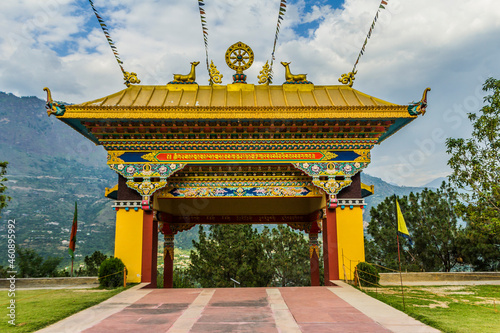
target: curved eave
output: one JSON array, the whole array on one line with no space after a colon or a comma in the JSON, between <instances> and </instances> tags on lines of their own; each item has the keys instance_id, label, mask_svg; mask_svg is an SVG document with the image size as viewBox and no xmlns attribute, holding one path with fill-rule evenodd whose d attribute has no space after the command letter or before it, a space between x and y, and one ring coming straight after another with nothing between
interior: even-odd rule
<instances>
[{"instance_id":1,"label":"curved eave","mask_svg":"<svg viewBox=\"0 0 500 333\"><path fill-rule=\"evenodd\" d=\"M177 120L244 119L356 119L394 119L398 118L413 119L417 117L408 113L408 106L396 105L389 106L307 106L261 107L167 107L155 107L133 106L129 107L99 106L67 106L65 114L57 118L62 119L98 119L121 120L157 120Z\"/></svg>"},{"instance_id":2,"label":"curved eave","mask_svg":"<svg viewBox=\"0 0 500 333\"><path fill-rule=\"evenodd\" d=\"M380 136L378 143L379 144L383 141L391 136L397 132L405 126L417 118L417 116L411 116L408 118L401 118L397 119L395 123L389 127L389 128L384 134Z\"/></svg>"},{"instance_id":3,"label":"curved eave","mask_svg":"<svg viewBox=\"0 0 500 333\"><path fill-rule=\"evenodd\" d=\"M100 145L101 144L98 138L93 135L82 123L80 120L76 119L68 119L61 116L56 117L59 119L91 141L95 143L96 145Z\"/></svg>"}]
</instances>

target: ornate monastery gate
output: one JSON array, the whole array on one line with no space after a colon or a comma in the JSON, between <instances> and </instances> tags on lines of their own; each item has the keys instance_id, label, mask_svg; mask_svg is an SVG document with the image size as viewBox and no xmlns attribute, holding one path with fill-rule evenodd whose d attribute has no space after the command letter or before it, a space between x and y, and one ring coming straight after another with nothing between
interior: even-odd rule
<instances>
[{"instance_id":1,"label":"ornate monastery gate","mask_svg":"<svg viewBox=\"0 0 500 333\"><path fill-rule=\"evenodd\" d=\"M364 261L363 217L364 197L373 193L373 188L360 183L360 172L370 163L370 149L425 112L427 89L420 102L409 105L396 105L354 90L348 85L317 86L306 80L305 76L291 74L286 63L286 82L281 85L255 85L246 83L246 76L243 72L253 60L252 50L242 43L236 43L227 52L228 65L236 71L232 84L201 86L194 82L196 62L190 74L160 86L135 85L100 99L76 105L59 105L48 96L48 112L107 150L109 167L118 173L118 185L107 191L106 196L116 200L113 206L116 212L115 256L123 260L128 269L128 282L151 282L151 286L156 286L157 247L158 231L165 236L165 287L172 287L174 235L198 224L227 223L283 223L310 234L311 284L319 285L318 234L322 233L326 282L345 277L352 279L352 273L342 268L342 254L352 260ZM250 56L239 62L237 57L243 53Z\"/></svg>"}]
</instances>

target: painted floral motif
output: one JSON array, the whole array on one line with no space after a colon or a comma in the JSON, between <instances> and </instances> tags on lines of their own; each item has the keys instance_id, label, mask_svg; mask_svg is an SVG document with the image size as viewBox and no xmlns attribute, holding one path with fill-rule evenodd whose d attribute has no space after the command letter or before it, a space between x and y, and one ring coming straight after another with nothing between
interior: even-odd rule
<instances>
[{"instance_id":1,"label":"painted floral motif","mask_svg":"<svg viewBox=\"0 0 500 333\"><path fill-rule=\"evenodd\" d=\"M170 187L159 193L159 197L267 197L301 197L310 195L317 195L313 188L303 187L230 187L224 188L202 187L176 188Z\"/></svg>"},{"instance_id":2,"label":"painted floral motif","mask_svg":"<svg viewBox=\"0 0 500 333\"><path fill-rule=\"evenodd\" d=\"M315 165L312 166L311 169L313 172L318 173L320 171L320 167L319 166L315 164Z\"/></svg>"},{"instance_id":3,"label":"painted floral motif","mask_svg":"<svg viewBox=\"0 0 500 333\"><path fill-rule=\"evenodd\" d=\"M347 173L350 173L352 170L353 169L351 165L350 164L346 164L344 167L344 171Z\"/></svg>"},{"instance_id":4,"label":"painted floral motif","mask_svg":"<svg viewBox=\"0 0 500 333\"><path fill-rule=\"evenodd\" d=\"M146 164L132 164L128 165L120 164L109 164L110 168L116 171L126 178L135 177L144 177L142 176L151 177L159 176L164 177L168 177L174 172L183 168L186 164L164 164L148 163Z\"/></svg>"},{"instance_id":5,"label":"painted floral motif","mask_svg":"<svg viewBox=\"0 0 500 333\"><path fill-rule=\"evenodd\" d=\"M132 166L130 166L126 168L126 172L129 174L133 174L135 172L135 168Z\"/></svg>"}]
</instances>

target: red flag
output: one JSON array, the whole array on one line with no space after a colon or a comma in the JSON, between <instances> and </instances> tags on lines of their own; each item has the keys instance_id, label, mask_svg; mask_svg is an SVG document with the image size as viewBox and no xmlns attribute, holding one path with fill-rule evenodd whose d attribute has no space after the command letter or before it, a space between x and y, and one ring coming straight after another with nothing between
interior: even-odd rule
<instances>
[{"instance_id":1,"label":"red flag","mask_svg":"<svg viewBox=\"0 0 500 333\"><path fill-rule=\"evenodd\" d=\"M69 246L69 252L71 256L72 259L74 259L74 254L76 243L77 223L77 204L75 201L75 209L71 232Z\"/></svg>"}]
</instances>

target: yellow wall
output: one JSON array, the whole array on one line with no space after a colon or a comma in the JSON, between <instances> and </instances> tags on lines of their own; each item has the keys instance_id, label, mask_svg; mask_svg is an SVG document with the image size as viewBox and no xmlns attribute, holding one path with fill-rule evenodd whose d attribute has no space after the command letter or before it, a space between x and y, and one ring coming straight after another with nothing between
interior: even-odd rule
<instances>
[{"instance_id":1,"label":"yellow wall","mask_svg":"<svg viewBox=\"0 0 500 333\"><path fill-rule=\"evenodd\" d=\"M354 269L358 262L365 260L364 243L362 210L360 206L355 206L351 210L348 205L342 210L340 206L336 208L337 234L338 239L339 271L340 279L344 279L344 272L347 279L352 280L354 276Z\"/></svg>"},{"instance_id":2,"label":"yellow wall","mask_svg":"<svg viewBox=\"0 0 500 333\"><path fill-rule=\"evenodd\" d=\"M115 256L123 261L128 271L127 282L141 282L142 249L143 225L143 209L136 211L132 208L127 211L123 208L120 208L116 213Z\"/></svg>"}]
</instances>

